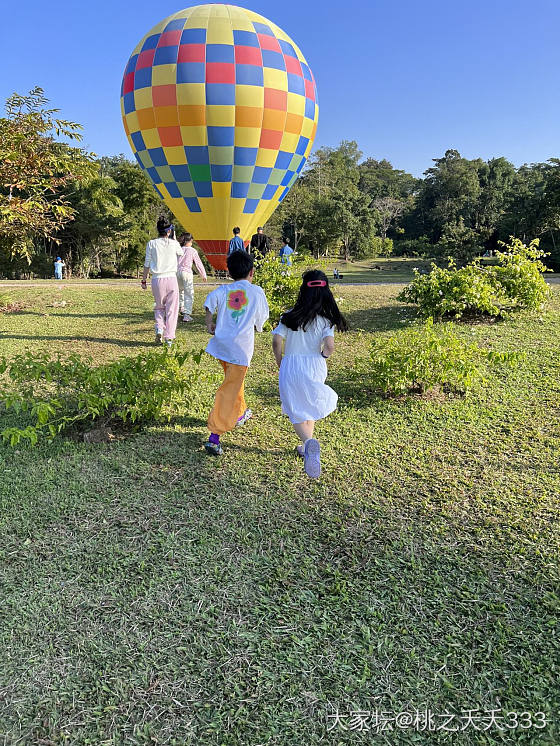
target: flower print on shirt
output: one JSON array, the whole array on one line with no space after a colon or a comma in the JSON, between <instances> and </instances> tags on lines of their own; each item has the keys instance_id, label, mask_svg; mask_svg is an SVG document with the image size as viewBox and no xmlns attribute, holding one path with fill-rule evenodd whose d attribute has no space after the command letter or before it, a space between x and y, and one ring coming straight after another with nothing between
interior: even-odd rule
<instances>
[{"instance_id":1,"label":"flower print on shirt","mask_svg":"<svg viewBox=\"0 0 560 746\"><path fill-rule=\"evenodd\" d=\"M232 309L232 318L238 323L240 317L245 313L248 303L248 299L244 290L238 289L239 290L232 291L228 294L227 303L229 308Z\"/></svg>"}]
</instances>

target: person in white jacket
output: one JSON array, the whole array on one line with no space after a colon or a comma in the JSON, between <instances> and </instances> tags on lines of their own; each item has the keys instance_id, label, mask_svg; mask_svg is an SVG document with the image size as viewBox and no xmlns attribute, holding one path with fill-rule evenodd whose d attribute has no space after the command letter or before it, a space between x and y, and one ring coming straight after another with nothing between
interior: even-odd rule
<instances>
[{"instance_id":1,"label":"person in white jacket","mask_svg":"<svg viewBox=\"0 0 560 746\"><path fill-rule=\"evenodd\" d=\"M177 279L177 272L178 258L183 256L183 249L175 239L171 238L173 227L165 217L160 217L157 222L158 238L150 240L147 245L143 275L141 283L142 288L146 290L146 283L149 272L152 276L151 285L155 303L154 311L155 321L155 343L160 345L163 339L170 348L175 338L179 301L179 291Z\"/></svg>"}]
</instances>

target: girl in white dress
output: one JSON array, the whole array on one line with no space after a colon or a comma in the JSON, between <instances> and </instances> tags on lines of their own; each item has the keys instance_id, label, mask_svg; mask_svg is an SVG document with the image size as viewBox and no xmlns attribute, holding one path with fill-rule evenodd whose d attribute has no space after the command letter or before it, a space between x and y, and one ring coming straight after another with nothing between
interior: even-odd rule
<instances>
[{"instance_id":1,"label":"girl in white dress","mask_svg":"<svg viewBox=\"0 0 560 746\"><path fill-rule=\"evenodd\" d=\"M329 287L326 275L318 270L310 270L303 275L303 280L295 306L283 314L279 324L273 331L273 352L279 368L279 387L283 413L288 415L296 433L302 442L297 448L298 454L304 458L304 469L310 478L319 478L321 470L319 442L313 437L315 421L325 417L336 409L338 396L334 390L325 384L327 373L326 361L334 352L334 328L343 333L348 328L346 321L340 312Z\"/></svg>"}]
</instances>

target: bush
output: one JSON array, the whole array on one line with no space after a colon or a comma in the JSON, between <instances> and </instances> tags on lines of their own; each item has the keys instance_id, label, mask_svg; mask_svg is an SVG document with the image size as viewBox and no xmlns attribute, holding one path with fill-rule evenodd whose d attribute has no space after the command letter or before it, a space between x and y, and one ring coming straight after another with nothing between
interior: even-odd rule
<instances>
[{"instance_id":1,"label":"bush","mask_svg":"<svg viewBox=\"0 0 560 746\"><path fill-rule=\"evenodd\" d=\"M393 254L393 240L388 238L384 239L378 236L373 236L369 245L371 246L369 255L375 257L387 257Z\"/></svg>"},{"instance_id":2,"label":"bush","mask_svg":"<svg viewBox=\"0 0 560 746\"><path fill-rule=\"evenodd\" d=\"M482 349L477 344L464 342L455 333L453 323L435 328L431 319L423 324L399 331L390 336L377 339L372 343L369 359L358 361L356 368L360 380L369 382L372 388L388 396L408 394L425 394L434 390L449 393L466 393L476 382L485 380L485 372L489 365L504 363L514 365L522 356L518 353L496 353Z\"/></svg>"},{"instance_id":3,"label":"bush","mask_svg":"<svg viewBox=\"0 0 560 746\"><path fill-rule=\"evenodd\" d=\"M503 292L506 298L515 303L518 308L533 310L540 309L551 292L545 281L542 272L550 271L541 260L547 253L539 249L539 240L535 239L526 247L521 240L512 237L509 244L499 243L505 249L503 252L497 251L498 265L489 268L495 283Z\"/></svg>"},{"instance_id":4,"label":"bush","mask_svg":"<svg viewBox=\"0 0 560 746\"><path fill-rule=\"evenodd\" d=\"M415 279L397 296L401 301L418 304L420 316L437 319L488 316L495 318L507 315L514 310L536 310L541 308L550 291L541 273L547 269L540 259L545 253L538 250L538 240L534 241L527 247L520 240L512 238L509 245L502 244L508 251L495 253L499 264L491 266L483 266L478 259L459 269L450 261L447 268L441 268L432 263L432 271L424 276L415 270Z\"/></svg>"},{"instance_id":5,"label":"bush","mask_svg":"<svg viewBox=\"0 0 560 746\"><path fill-rule=\"evenodd\" d=\"M261 287L266 295L270 311L269 325L277 324L283 312L295 304L301 284L301 262L296 258L292 267L281 264L279 258L270 252L265 258L255 260L255 283Z\"/></svg>"},{"instance_id":6,"label":"bush","mask_svg":"<svg viewBox=\"0 0 560 746\"><path fill-rule=\"evenodd\" d=\"M7 383L0 393L0 401L6 410L27 414L34 419L34 423L24 428L8 427L2 431L2 439L13 447L25 439L34 446L42 436L52 440L59 434L72 428L83 428L96 420L104 425L118 423L136 428L160 418L164 409L178 396L185 397L199 377L198 365L203 352L172 352L166 348L132 357L123 357L111 363L97 367L75 355L63 361L59 358L52 360L46 355L34 355L29 352L10 361L0 358L0 375L6 374ZM197 367L186 370L187 360L193 360Z\"/></svg>"},{"instance_id":7,"label":"bush","mask_svg":"<svg viewBox=\"0 0 560 746\"><path fill-rule=\"evenodd\" d=\"M420 274L418 270L414 270L414 280L399 294L398 299L407 303L416 303L419 307L419 314L425 318L440 319L446 317L460 318L467 314L498 316L500 312L496 290L487 269L476 261L458 270L451 260L448 268L441 268L432 263L429 274Z\"/></svg>"}]
</instances>

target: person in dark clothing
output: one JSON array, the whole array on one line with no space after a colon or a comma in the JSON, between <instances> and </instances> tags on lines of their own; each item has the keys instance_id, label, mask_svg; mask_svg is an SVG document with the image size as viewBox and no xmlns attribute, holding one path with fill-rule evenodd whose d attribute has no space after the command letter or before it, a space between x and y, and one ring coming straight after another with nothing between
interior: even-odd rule
<instances>
[{"instance_id":1,"label":"person in dark clothing","mask_svg":"<svg viewBox=\"0 0 560 746\"><path fill-rule=\"evenodd\" d=\"M260 254L263 258L267 254L270 249L269 238L268 236L264 234L262 226L257 228L257 233L252 236L250 244L251 254L256 255Z\"/></svg>"}]
</instances>

